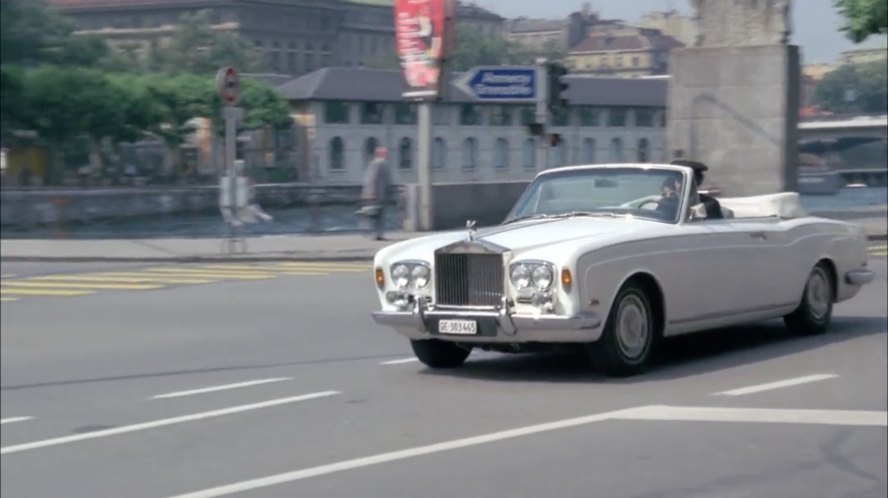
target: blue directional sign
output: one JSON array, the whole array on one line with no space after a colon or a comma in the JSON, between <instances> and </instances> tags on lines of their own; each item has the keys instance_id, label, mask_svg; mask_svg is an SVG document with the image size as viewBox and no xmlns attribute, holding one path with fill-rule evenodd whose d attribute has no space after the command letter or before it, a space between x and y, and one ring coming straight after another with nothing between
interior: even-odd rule
<instances>
[{"instance_id":1,"label":"blue directional sign","mask_svg":"<svg viewBox=\"0 0 888 498\"><path fill-rule=\"evenodd\" d=\"M461 89L478 100L495 101L519 101L526 102L535 100L537 95L536 87L537 79L537 72L535 67L525 67L521 66L513 67L492 66L488 67L476 67L465 74L455 83Z\"/></svg>"}]
</instances>

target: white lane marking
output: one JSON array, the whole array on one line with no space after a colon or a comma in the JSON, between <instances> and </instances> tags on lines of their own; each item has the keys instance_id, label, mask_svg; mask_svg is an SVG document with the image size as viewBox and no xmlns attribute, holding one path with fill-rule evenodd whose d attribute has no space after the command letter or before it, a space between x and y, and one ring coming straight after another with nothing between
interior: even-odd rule
<instances>
[{"instance_id":1,"label":"white lane marking","mask_svg":"<svg viewBox=\"0 0 888 498\"><path fill-rule=\"evenodd\" d=\"M415 362L419 361L418 358L413 357L415 358L409 358L394 360L392 360L380 363L382 365L396 365Z\"/></svg>"},{"instance_id":2,"label":"white lane marking","mask_svg":"<svg viewBox=\"0 0 888 498\"><path fill-rule=\"evenodd\" d=\"M888 426L888 411L793 409L771 409L716 407L664 406L650 406L628 411L622 415L612 418L626 420L673 421L747 422L752 423L783 423L852 426L869 426L884 427Z\"/></svg>"},{"instance_id":3,"label":"white lane marking","mask_svg":"<svg viewBox=\"0 0 888 498\"><path fill-rule=\"evenodd\" d=\"M814 374L814 375L792 378L784 380L740 388L713 394L714 395L737 396L798 385L838 377L836 374Z\"/></svg>"},{"instance_id":4,"label":"white lane marking","mask_svg":"<svg viewBox=\"0 0 888 498\"><path fill-rule=\"evenodd\" d=\"M835 425L888 426L888 412L827 410L781 410L733 408L687 407L652 405L591 415L519 428L386 453L288 472L174 496L169 498L213 498L344 471L400 460L557 430L585 425L606 420L717 421L796 423Z\"/></svg>"},{"instance_id":5,"label":"white lane marking","mask_svg":"<svg viewBox=\"0 0 888 498\"><path fill-rule=\"evenodd\" d=\"M164 419L110 429L81 434L50 439L0 448L0 455L47 447L91 439L99 438L198 420L276 406L340 394L337 390L321 392L267 401L253 404L237 406L218 410Z\"/></svg>"},{"instance_id":6,"label":"white lane marking","mask_svg":"<svg viewBox=\"0 0 888 498\"><path fill-rule=\"evenodd\" d=\"M173 398L212 392L259 385L268 383L279 382L293 379L288 377L286 378L274 378L257 380L225 385L170 393L155 396L151 399L156 399Z\"/></svg>"},{"instance_id":7,"label":"white lane marking","mask_svg":"<svg viewBox=\"0 0 888 498\"><path fill-rule=\"evenodd\" d=\"M550 431L585 425L618 417L624 411L613 411L508 430L402 450L293 471L185 494L179 495L171 498L212 498L310 478L354 469L441 452L505 440Z\"/></svg>"},{"instance_id":8,"label":"white lane marking","mask_svg":"<svg viewBox=\"0 0 888 498\"><path fill-rule=\"evenodd\" d=\"M13 417L2 419L0 419L0 425L30 420L34 418L33 417L27 416L22 416L20 417Z\"/></svg>"}]
</instances>

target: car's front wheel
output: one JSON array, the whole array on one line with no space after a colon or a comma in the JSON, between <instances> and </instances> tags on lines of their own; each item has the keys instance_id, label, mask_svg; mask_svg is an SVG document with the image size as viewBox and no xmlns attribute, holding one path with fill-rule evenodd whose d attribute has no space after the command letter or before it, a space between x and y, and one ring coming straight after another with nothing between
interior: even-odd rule
<instances>
[{"instance_id":1,"label":"car's front wheel","mask_svg":"<svg viewBox=\"0 0 888 498\"><path fill-rule=\"evenodd\" d=\"M794 312L784 317L784 321L788 329L794 333L804 335L814 335L824 333L827 329L831 321L836 290L831 270L824 262L820 262L812 270L806 283L800 305Z\"/></svg>"},{"instance_id":2,"label":"car's front wheel","mask_svg":"<svg viewBox=\"0 0 888 498\"><path fill-rule=\"evenodd\" d=\"M471 352L471 348L465 348L453 343L436 340L412 340L411 345L416 357L424 364L433 368L452 368L457 367L463 364Z\"/></svg>"},{"instance_id":3,"label":"car's front wheel","mask_svg":"<svg viewBox=\"0 0 888 498\"><path fill-rule=\"evenodd\" d=\"M638 374L643 371L651 355L657 336L657 327L650 300L643 286L631 281L620 290L611 309L601 338L590 346L591 360L609 376L626 376Z\"/></svg>"}]
</instances>

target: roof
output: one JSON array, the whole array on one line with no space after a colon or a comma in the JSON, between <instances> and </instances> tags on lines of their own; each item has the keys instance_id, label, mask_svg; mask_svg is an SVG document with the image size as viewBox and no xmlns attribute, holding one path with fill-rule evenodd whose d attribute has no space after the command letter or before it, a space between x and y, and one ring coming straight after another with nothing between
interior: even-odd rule
<instances>
[{"instance_id":1,"label":"roof","mask_svg":"<svg viewBox=\"0 0 888 498\"><path fill-rule=\"evenodd\" d=\"M564 20L537 19L520 18L508 21L508 32L513 33L522 33L543 32L558 31L562 30L565 24Z\"/></svg>"},{"instance_id":2,"label":"roof","mask_svg":"<svg viewBox=\"0 0 888 498\"><path fill-rule=\"evenodd\" d=\"M654 32L643 30L634 34L625 34L611 35L606 32L593 33L572 47L569 52L574 53L599 52L629 50L641 50L651 48L668 50L685 46L684 44L672 37Z\"/></svg>"},{"instance_id":3,"label":"roof","mask_svg":"<svg viewBox=\"0 0 888 498\"><path fill-rule=\"evenodd\" d=\"M290 81L278 87L278 91L288 100L329 100L403 102L402 94L407 88L400 71L345 67L331 67L318 70ZM668 79L629 79L568 76L566 80L570 85L564 96L575 105L666 107ZM456 103L474 103L478 102L453 85L449 101ZM451 80L458 78L462 73L452 75Z\"/></svg>"},{"instance_id":4,"label":"roof","mask_svg":"<svg viewBox=\"0 0 888 498\"><path fill-rule=\"evenodd\" d=\"M46 4L52 7L63 9L96 8L110 8L144 7L167 6L184 7L210 5L224 2L226 0L46 0Z\"/></svg>"}]
</instances>

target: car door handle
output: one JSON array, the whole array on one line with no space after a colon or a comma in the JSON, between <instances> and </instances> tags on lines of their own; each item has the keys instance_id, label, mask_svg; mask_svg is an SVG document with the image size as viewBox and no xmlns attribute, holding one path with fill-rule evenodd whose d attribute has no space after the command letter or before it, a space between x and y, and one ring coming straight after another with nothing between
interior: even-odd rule
<instances>
[{"instance_id":1,"label":"car door handle","mask_svg":"<svg viewBox=\"0 0 888 498\"><path fill-rule=\"evenodd\" d=\"M748 235L753 238L765 240L767 239L767 234L764 232L752 232Z\"/></svg>"}]
</instances>

